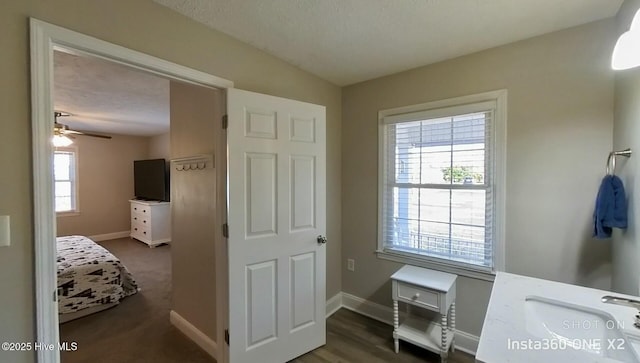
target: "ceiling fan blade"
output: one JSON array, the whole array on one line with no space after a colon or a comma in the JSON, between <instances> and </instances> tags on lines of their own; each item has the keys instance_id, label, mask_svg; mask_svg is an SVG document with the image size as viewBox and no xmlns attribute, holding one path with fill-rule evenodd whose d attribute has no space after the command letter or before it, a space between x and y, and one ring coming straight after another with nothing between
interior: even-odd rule
<instances>
[{"instance_id":1,"label":"ceiling fan blade","mask_svg":"<svg viewBox=\"0 0 640 363\"><path fill-rule=\"evenodd\" d=\"M67 125L63 124L57 122L58 117L72 116L67 113L56 111L54 114L54 133L60 135L80 135L93 137L107 139L112 139L112 136L107 135L97 134L80 131L70 129Z\"/></svg>"},{"instance_id":2,"label":"ceiling fan blade","mask_svg":"<svg viewBox=\"0 0 640 363\"><path fill-rule=\"evenodd\" d=\"M90 133L81 131L73 130L67 128L66 128L59 129L58 133L65 135L77 135L88 136L107 139L111 139L112 137L113 136L98 134Z\"/></svg>"},{"instance_id":3,"label":"ceiling fan blade","mask_svg":"<svg viewBox=\"0 0 640 363\"><path fill-rule=\"evenodd\" d=\"M108 139L112 139L112 136L97 134L83 132L75 131L73 133L77 135L87 136L99 138Z\"/></svg>"},{"instance_id":4,"label":"ceiling fan blade","mask_svg":"<svg viewBox=\"0 0 640 363\"><path fill-rule=\"evenodd\" d=\"M69 129L65 129L64 128L63 133L68 134L83 134L83 132L78 131Z\"/></svg>"}]
</instances>

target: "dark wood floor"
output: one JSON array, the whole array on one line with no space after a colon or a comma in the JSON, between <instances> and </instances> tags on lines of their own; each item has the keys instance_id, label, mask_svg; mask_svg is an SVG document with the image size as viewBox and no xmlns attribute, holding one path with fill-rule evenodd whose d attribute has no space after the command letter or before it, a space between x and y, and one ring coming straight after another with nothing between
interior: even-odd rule
<instances>
[{"instance_id":1,"label":"dark wood floor","mask_svg":"<svg viewBox=\"0 0 640 363\"><path fill-rule=\"evenodd\" d=\"M169 323L171 281L170 276L170 246L163 246L152 249L141 243L126 238L118 240L100 242L120 259L131 271L141 288L140 292L123 300L119 306L62 325L60 329L62 341L77 342L78 351L62 353L62 363L138 362L167 363L171 362L190 363L215 362L207 354ZM342 308L327 320L327 344L294 360L295 363L330 363L363 362L369 363L390 362L440 362L439 355L401 341L399 355L393 352L392 328L385 324ZM473 363L474 357L459 351L449 355L448 363Z\"/></svg>"},{"instance_id":2,"label":"dark wood floor","mask_svg":"<svg viewBox=\"0 0 640 363\"><path fill-rule=\"evenodd\" d=\"M440 355L400 341L400 351L397 355L393 350L392 328L388 325L363 316L343 308L331 316L327 321L327 344L292 361L294 363L313 363L364 362L371 363L394 362L440 362ZM448 363L474 363L474 357L463 352L457 351L449 354Z\"/></svg>"}]
</instances>

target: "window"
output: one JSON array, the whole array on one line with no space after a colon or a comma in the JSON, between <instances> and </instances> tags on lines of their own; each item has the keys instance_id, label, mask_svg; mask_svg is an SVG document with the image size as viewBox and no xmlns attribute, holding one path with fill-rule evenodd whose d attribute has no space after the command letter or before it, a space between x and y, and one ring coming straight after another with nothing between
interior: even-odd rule
<instances>
[{"instance_id":1,"label":"window","mask_svg":"<svg viewBox=\"0 0 640 363\"><path fill-rule=\"evenodd\" d=\"M77 181L76 164L77 154L74 149L58 148L54 152L54 181L55 211L59 213L72 213L77 212Z\"/></svg>"},{"instance_id":2,"label":"window","mask_svg":"<svg viewBox=\"0 0 640 363\"><path fill-rule=\"evenodd\" d=\"M473 276L502 269L503 252L504 164L506 90L487 93L380 112L380 185L379 256L405 262Z\"/></svg>"}]
</instances>

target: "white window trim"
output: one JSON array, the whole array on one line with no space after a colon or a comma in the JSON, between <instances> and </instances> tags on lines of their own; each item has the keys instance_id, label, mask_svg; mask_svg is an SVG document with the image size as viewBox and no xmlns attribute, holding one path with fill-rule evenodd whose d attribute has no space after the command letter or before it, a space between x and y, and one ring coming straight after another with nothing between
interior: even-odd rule
<instances>
[{"instance_id":1,"label":"white window trim","mask_svg":"<svg viewBox=\"0 0 640 363\"><path fill-rule=\"evenodd\" d=\"M74 166L73 193L74 209L67 211L55 212L57 217L67 217L76 216L80 215L79 190L79 171L78 167L79 161L79 155L77 146L73 145L72 146L60 147L54 147L54 152L60 151L63 152L72 152L74 155ZM55 187L55 176L54 178L54 189ZM54 199L55 197L55 188L54 190Z\"/></svg>"},{"instance_id":2,"label":"white window trim","mask_svg":"<svg viewBox=\"0 0 640 363\"><path fill-rule=\"evenodd\" d=\"M378 160L378 241L376 254L379 258L433 269L483 280L494 281L496 271L505 271L506 171L507 99L507 90L503 89L471 95L378 111L379 127ZM385 249L383 238L383 228L384 208L382 204L384 193L384 183L386 172L385 156L384 147L387 143L385 125L398 119L397 116L415 113L417 115L425 112L437 114L441 110L452 107L480 103L488 101L495 102L496 106L493 131L494 147L493 159L495 204L494 219L494 239L493 243L494 255L494 268L490 270L479 266L477 267L445 260Z\"/></svg>"}]
</instances>

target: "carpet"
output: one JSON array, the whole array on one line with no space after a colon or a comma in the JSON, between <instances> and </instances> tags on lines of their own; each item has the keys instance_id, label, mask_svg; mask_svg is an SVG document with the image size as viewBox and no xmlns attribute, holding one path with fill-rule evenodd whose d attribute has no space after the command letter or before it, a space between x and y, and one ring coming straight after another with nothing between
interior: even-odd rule
<instances>
[{"instance_id":1,"label":"carpet","mask_svg":"<svg viewBox=\"0 0 640 363\"><path fill-rule=\"evenodd\" d=\"M171 305L171 246L167 245L150 248L143 243L127 238L98 242L120 259L133 275L141 290L136 294L126 298L116 307L60 325L60 338L62 342L77 342L77 350L61 352L62 363L90 362L94 363L109 362L140 362L167 363L171 362L198 363L210 363L216 361L168 322Z\"/></svg>"}]
</instances>

